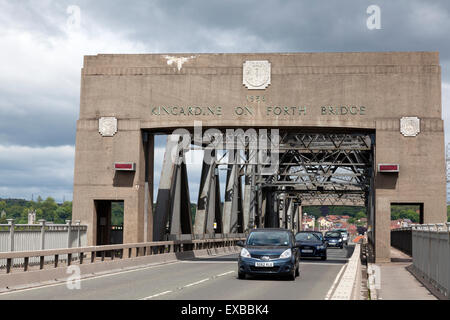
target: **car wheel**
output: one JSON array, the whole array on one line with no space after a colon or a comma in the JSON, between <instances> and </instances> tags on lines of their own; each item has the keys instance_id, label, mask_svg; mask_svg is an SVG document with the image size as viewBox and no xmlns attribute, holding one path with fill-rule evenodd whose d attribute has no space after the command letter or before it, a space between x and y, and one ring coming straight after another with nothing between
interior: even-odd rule
<instances>
[{"instance_id":1,"label":"car wheel","mask_svg":"<svg viewBox=\"0 0 450 320\"><path fill-rule=\"evenodd\" d=\"M295 271L295 275L297 278L300 274L300 273L298 265Z\"/></svg>"},{"instance_id":2,"label":"car wheel","mask_svg":"<svg viewBox=\"0 0 450 320\"><path fill-rule=\"evenodd\" d=\"M327 260L327 256L323 256L322 255L321 260Z\"/></svg>"},{"instance_id":3,"label":"car wheel","mask_svg":"<svg viewBox=\"0 0 450 320\"><path fill-rule=\"evenodd\" d=\"M245 279L246 278L246 274L242 272L238 272L238 278L241 279Z\"/></svg>"},{"instance_id":4,"label":"car wheel","mask_svg":"<svg viewBox=\"0 0 450 320\"><path fill-rule=\"evenodd\" d=\"M343 249L343 245L342 246L341 244L340 249Z\"/></svg>"},{"instance_id":5,"label":"car wheel","mask_svg":"<svg viewBox=\"0 0 450 320\"><path fill-rule=\"evenodd\" d=\"M294 281L295 281L296 277L296 273L295 269L289 274L288 279Z\"/></svg>"}]
</instances>

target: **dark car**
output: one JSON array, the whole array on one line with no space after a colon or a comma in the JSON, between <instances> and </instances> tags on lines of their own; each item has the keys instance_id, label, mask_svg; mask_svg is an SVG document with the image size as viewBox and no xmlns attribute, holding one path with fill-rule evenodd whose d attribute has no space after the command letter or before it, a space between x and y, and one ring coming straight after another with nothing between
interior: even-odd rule
<instances>
[{"instance_id":1,"label":"dark car","mask_svg":"<svg viewBox=\"0 0 450 320\"><path fill-rule=\"evenodd\" d=\"M295 237L296 242L300 244L300 249L299 247L301 257L319 257L323 260L327 260L327 246L325 240L321 237L321 233L305 231L300 231L302 232L297 233Z\"/></svg>"},{"instance_id":2,"label":"dark car","mask_svg":"<svg viewBox=\"0 0 450 320\"><path fill-rule=\"evenodd\" d=\"M337 230L332 230L334 231L341 232L342 238L345 245L348 245L349 234L347 230L345 229L335 229Z\"/></svg>"},{"instance_id":3,"label":"dark car","mask_svg":"<svg viewBox=\"0 0 450 320\"><path fill-rule=\"evenodd\" d=\"M320 239L320 240L325 241L323 233L319 231L308 231L311 232L317 235Z\"/></svg>"},{"instance_id":4,"label":"dark car","mask_svg":"<svg viewBox=\"0 0 450 320\"><path fill-rule=\"evenodd\" d=\"M299 255L298 244L296 244L294 235L291 230L281 229L276 229L268 228L266 229L255 229L251 231L247 238L245 243L239 242L237 244L243 247L240 253L238 261L238 275L239 279L245 279L246 275L259 275L263 274L282 275L288 276L292 281L299 275Z\"/></svg>"},{"instance_id":5,"label":"dark car","mask_svg":"<svg viewBox=\"0 0 450 320\"><path fill-rule=\"evenodd\" d=\"M328 247L338 247L342 249L343 249L344 243L343 239L342 238L341 232L337 231L330 231L325 233L325 238Z\"/></svg>"}]
</instances>

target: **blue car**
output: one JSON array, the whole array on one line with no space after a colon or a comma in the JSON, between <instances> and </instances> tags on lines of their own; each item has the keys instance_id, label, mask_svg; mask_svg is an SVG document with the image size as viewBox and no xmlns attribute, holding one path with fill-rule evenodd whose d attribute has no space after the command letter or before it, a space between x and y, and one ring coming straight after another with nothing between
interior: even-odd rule
<instances>
[{"instance_id":1,"label":"blue car","mask_svg":"<svg viewBox=\"0 0 450 320\"><path fill-rule=\"evenodd\" d=\"M299 247L301 257L319 257L323 260L327 260L327 247L326 243L322 237L318 233L314 232L306 231L301 231L295 235L296 242L300 244L300 249Z\"/></svg>"},{"instance_id":2,"label":"blue car","mask_svg":"<svg viewBox=\"0 0 450 320\"><path fill-rule=\"evenodd\" d=\"M238 262L238 275L239 279L245 279L247 275L282 275L287 276L293 281L299 274L299 252L298 248L299 244L296 243L294 235L291 230L269 228L267 229L255 229L251 231L246 240L245 244L242 242L238 242L238 245L243 247L239 255Z\"/></svg>"},{"instance_id":3,"label":"blue car","mask_svg":"<svg viewBox=\"0 0 450 320\"><path fill-rule=\"evenodd\" d=\"M325 233L325 238L328 247L338 247L342 249L343 249L344 243L341 232L337 231L330 231Z\"/></svg>"}]
</instances>

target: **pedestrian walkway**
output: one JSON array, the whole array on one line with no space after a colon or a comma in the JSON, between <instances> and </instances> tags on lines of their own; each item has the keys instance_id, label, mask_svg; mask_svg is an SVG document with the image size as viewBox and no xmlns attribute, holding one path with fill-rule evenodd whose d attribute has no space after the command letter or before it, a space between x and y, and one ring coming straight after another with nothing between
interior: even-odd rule
<instances>
[{"instance_id":1,"label":"pedestrian walkway","mask_svg":"<svg viewBox=\"0 0 450 320\"><path fill-rule=\"evenodd\" d=\"M408 266L412 264L412 257L392 247L391 248L391 262L387 263L380 263L376 264L380 269L380 286L377 291L379 300L437 300L437 298L429 292L429 290L422 285L406 268Z\"/></svg>"}]
</instances>

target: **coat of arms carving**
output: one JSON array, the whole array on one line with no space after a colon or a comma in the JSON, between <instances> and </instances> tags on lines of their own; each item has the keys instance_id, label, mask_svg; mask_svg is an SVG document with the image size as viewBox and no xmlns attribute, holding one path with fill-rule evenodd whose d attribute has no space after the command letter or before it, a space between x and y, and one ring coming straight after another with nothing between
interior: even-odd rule
<instances>
[{"instance_id":1,"label":"coat of arms carving","mask_svg":"<svg viewBox=\"0 0 450 320\"><path fill-rule=\"evenodd\" d=\"M117 132L117 119L114 117L101 117L99 120L99 133L103 136L111 137L112 136Z\"/></svg>"},{"instance_id":2,"label":"coat of arms carving","mask_svg":"<svg viewBox=\"0 0 450 320\"><path fill-rule=\"evenodd\" d=\"M266 88L271 82L271 65L269 61L263 60L261 61L245 61L243 65L243 84L249 89L256 89L262 90Z\"/></svg>"},{"instance_id":3,"label":"coat of arms carving","mask_svg":"<svg viewBox=\"0 0 450 320\"><path fill-rule=\"evenodd\" d=\"M400 130L402 134L406 137L413 137L417 136L418 133L420 133L420 119L416 117L402 117L400 120Z\"/></svg>"}]
</instances>

